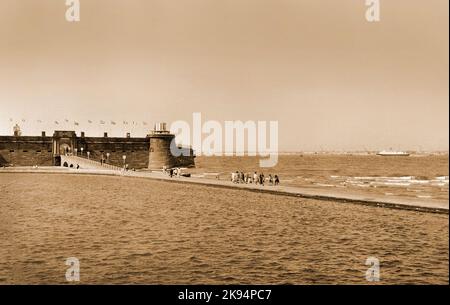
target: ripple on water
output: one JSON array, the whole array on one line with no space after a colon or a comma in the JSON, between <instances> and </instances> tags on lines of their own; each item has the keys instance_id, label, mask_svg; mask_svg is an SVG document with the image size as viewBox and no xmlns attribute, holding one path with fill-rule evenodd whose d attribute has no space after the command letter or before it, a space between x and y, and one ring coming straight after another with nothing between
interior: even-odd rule
<instances>
[{"instance_id":1,"label":"ripple on water","mask_svg":"<svg viewBox=\"0 0 450 305\"><path fill-rule=\"evenodd\" d=\"M0 283L63 283L66 269L65 258L73 256L80 258L82 281L86 283L105 283L228 284L241 283L264 284L365 283L366 257L374 256L380 259L382 283L448 283L448 215L438 215L397 210L381 209L351 204L316 201L234 190L217 189L200 186L172 184L163 182L116 177L8 174L0 176L0 184L5 188L1 198ZM10 178L15 178L19 183L7 184Z\"/></svg>"}]
</instances>

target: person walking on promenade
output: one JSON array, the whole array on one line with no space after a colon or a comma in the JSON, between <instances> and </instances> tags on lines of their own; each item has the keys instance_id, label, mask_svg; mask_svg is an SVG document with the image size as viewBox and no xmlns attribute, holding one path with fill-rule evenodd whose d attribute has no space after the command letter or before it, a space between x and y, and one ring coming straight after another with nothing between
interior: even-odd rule
<instances>
[{"instance_id":1,"label":"person walking on promenade","mask_svg":"<svg viewBox=\"0 0 450 305\"><path fill-rule=\"evenodd\" d=\"M233 183L236 183L236 185L239 181L239 173L237 170L234 174L233 179Z\"/></svg>"},{"instance_id":2,"label":"person walking on promenade","mask_svg":"<svg viewBox=\"0 0 450 305\"><path fill-rule=\"evenodd\" d=\"M255 185L257 185L259 181L257 180L259 179L256 171L255 170L253 177L253 179L255 183Z\"/></svg>"},{"instance_id":3,"label":"person walking on promenade","mask_svg":"<svg viewBox=\"0 0 450 305\"><path fill-rule=\"evenodd\" d=\"M279 179L278 175L275 175L274 179L275 177L274 181L275 179L275 184L276 186L279 185L280 182Z\"/></svg>"},{"instance_id":4,"label":"person walking on promenade","mask_svg":"<svg viewBox=\"0 0 450 305\"><path fill-rule=\"evenodd\" d=\"M173 176L173 172L174 172L172 168L169 170L169 175L171 179Z\"/></svg>"},{"instance_id":5,"label":"person walking on promenade","mask_svg":"<svg viewBox=\"0 0 450 305\"><path fill-rule=\"evenodd\" d=\"M269 174L269 185L273 185L273 178L271 174Z\"/></svg>"}]
</instances>

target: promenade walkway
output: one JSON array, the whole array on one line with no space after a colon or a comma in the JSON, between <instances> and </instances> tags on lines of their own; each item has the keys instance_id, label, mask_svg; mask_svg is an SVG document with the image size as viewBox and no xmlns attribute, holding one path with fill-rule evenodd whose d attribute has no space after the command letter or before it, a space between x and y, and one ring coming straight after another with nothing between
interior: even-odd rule
<instances>
[{"instance_id":1,"label":"promenade walkway","mask_svg":"<svg viewBox=\"0 0 450 305\"><path fill-rule=\"evenodd\" d=\"M263 186L251 184L235 184L227 180L221 180L191 177L175 177L171 178L167 175L161 172L141 171L124 171L118 167L109 167L102 165L99 169L98 162L92 160L98 164L93 163L91 168L86 167L78 169L62 167L42 167L38 168L24 167L5 168L0 169L0 173L50 173L73 174L108 175L152 179L177 183L185 183L232 189L240 189L248 191L301 198L315 199L325 201L343 202L390 208L449 214L449 201L423 198L409 198L397 196L393 196L388 198L371 194L357 193L347 190L335 190L316 188L308 188L278 185L280 186Z\"/></svg>"},{"instance_id":2,"label":"promenade walkway","mask_svg":"<svg viewBox=\"0 0 450 305\"><path fill-rule=\"evenodd\" d=\"M61 160L61 166L64 167L77 168L78 165L80 169L99 170L105 170L118 171L122 170L122 168L109 164L103 163L103 164L97 161L82 157L71 155L62 155L60 156Z\"/></svg>"}]
</instances>

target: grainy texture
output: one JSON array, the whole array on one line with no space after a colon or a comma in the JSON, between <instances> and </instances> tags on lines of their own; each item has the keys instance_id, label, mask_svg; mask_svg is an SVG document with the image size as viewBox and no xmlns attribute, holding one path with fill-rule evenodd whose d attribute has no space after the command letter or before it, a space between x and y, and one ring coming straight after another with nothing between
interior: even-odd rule
<instances>
[{"instance_id":1,"label":"grainy texture","mask_svg":"<svg viewBox=\"0 0 450 305\"><path fill-rule=\"evenodd\" d=\"M370 256L376 256L381 262L381 284L402 283L448 283L449 249L448 216L377 208L348 204L280 197L273 195L250 193L238 190L224 190L192 185L181 185L135 178L118 177L29 174L0 174L0 283L65 283L65 258L76 256L81 262L81 283L227 283L267 284L278 283L365 283L365 260Z\"/></svg>"}]
</instances>

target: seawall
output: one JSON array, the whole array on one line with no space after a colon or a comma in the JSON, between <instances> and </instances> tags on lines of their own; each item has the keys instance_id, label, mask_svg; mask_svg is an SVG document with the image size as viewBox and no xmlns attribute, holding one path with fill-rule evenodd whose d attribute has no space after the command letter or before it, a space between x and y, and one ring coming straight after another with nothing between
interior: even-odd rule
<instances>
[{"instance_id":1,"label":"seawall","mask_svg":"<svg viewBox=\"0 0 450 305\"><path fill-rule=\"evenodd\" d=\"M211 187L231 189L238 189L246 191L293 197L318 200L357 204L378 207L407 210L421 212L449 214L449 202L441 200L416 200L402 197L384 198L366 194L364 195L347 192L337 193L322 189L312 189L284 186L259 186L244 184L234 184L229 181L198 178L175 177L171 178L160 172L143 172L104 170L81 170L50 167L45 168L6 168L0 169L0 174L17 173L34 173L57 174L68 174L101 175L119 176L131 178L138 178L151 179L173 183L184 184L193 184Z\"/></svg>"}]
</instances>

